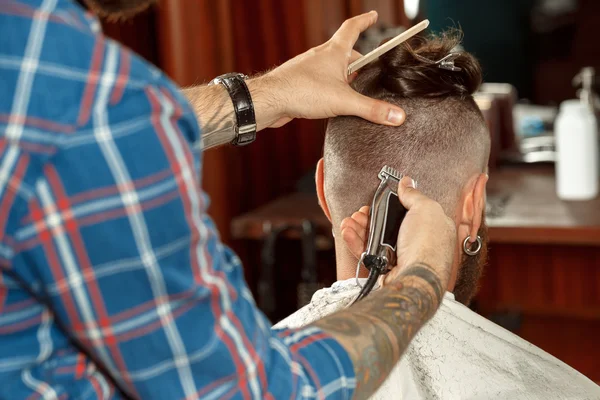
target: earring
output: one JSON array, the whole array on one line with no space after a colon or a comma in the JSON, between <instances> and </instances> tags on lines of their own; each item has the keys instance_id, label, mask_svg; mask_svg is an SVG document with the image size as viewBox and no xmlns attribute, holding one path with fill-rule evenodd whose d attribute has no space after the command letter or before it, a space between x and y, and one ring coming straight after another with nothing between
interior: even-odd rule
<instances>
[{"instance_id":1,"label":"earring","mask_svg":"<svg viewBox=\"0 0 600 400\"><path fill-rule=\"evenodd\" d=\"M482 247L482 240L480 236L478 234L477 239L477 244L475 248L474 249L470 248L469 239L470 241L471 235L467 236L463 242L463 250L467 255L472 256L477 255L480 251Z\"/></svg>"}]
</instances>

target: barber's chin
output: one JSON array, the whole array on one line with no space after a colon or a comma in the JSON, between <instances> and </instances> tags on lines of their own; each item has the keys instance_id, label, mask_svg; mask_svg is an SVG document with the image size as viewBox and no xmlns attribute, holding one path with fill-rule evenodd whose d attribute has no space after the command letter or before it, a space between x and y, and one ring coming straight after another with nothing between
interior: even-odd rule
<instances>
[{"instance_id":1,"label":"barber's chin","mask_svg":"<svg viewBox=\"0 0 600 400\"><path fill-rule=\"evenodd\" d=\"M96 14L101 17L104 17L110 20L120 20L127 19L145 10L158 1L156 0L84 0L85 4Z\"/></svg>"}]
</instances>

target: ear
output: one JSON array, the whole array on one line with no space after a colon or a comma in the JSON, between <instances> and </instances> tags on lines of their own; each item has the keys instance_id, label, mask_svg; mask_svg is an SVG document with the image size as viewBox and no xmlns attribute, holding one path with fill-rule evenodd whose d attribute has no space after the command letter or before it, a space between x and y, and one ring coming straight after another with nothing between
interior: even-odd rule
<instances>
[{"instance_id":1,"label":"ear","mask_svg":"<svg viewBox=\"0 0 600 400\"><path fill-rule=\"evenodd\" d=\"M322 157L318 162L317 165L315 177L317 193L319 203L324 213L331 223L332 221L330 213L327 202L325 197L324 188L324 161Z\"/></svg>"},{"instance_id":2,"label":"ear","mask_svg":"<svg viewBox=\"0 0 600 400\"><path fill-rule=\"evenodd\" d=\"M483 173L475 176L470 180L466 187L467 193L464 194L463 208L462 212L461 225L468 225L468 233L471 242L476 242L477 234L481 225L485 208L486 185L489 178L487 174Z\"/></svg>"}]
</instances>

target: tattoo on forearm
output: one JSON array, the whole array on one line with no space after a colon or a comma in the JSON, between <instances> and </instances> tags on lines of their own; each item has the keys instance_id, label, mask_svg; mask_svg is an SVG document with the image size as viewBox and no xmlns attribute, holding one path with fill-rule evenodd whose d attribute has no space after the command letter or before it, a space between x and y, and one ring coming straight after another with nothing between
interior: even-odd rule
<instances>
[{"instance_id":1,"label":"tattoo on forearm","mask_svg":"<svg viewBox=\"0 0 600 400\"><path fill-rule=\"evenodd\" d=\"M422 279L428 283L435 292L435 297L441 300L444 293L444 290L438 277L438 276L433 273L431 267L426 267L421 265L418 265L407 268L405 272L404 270L403 276L411 276L418 277ZM394 286L396 283L392 283L389 285Z\"/></svg>"},{"instance_id":2,"label":"tattoo on forearm","mask_svg":"<svg viewBox=\"0 0 600 400\"><path fill-rule=\"evenodd\" d=\"M338 340L347 351L353 361L357 380L356 398L366 398L375 392L401 357L411 340L421 327L434 313L441 301L444 291L440 280L430 267L423 265L417 265L409 268L393 283L386 286L350 308L319 320L315 324Z\"/></svg>"}]
</instances>

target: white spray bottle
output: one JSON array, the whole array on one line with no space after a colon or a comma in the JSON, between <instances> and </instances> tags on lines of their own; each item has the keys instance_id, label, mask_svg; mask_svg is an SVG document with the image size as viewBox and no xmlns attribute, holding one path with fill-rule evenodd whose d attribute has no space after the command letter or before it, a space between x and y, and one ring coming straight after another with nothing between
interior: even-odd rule
<instances>
[{"instance_id":1,"label":"white spray bottle","mask_svg":"<svg viewBox=\"0 0 600 400\"><path fill-rule=\"evenodd\" d=\"M568 100L561 103L559 114L555 122L556 158L556 187L558 197L563 200L587 200L595 198L599 191L599 175L600 171L599 160L599 142L597 122L594 111L594 100L593 83L595 74L593 68L586 68L574 79L580 81L583 89L579 92L580 100Z\"/></svg>"}]
</instances>

